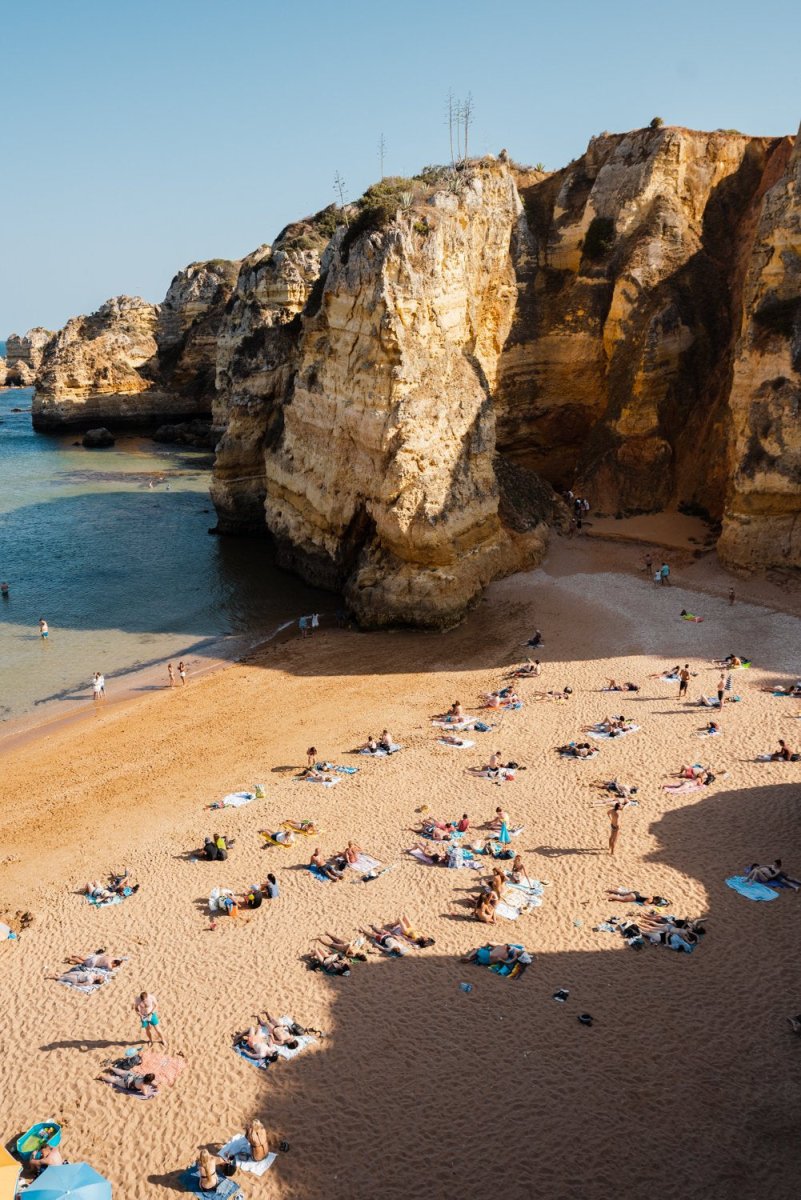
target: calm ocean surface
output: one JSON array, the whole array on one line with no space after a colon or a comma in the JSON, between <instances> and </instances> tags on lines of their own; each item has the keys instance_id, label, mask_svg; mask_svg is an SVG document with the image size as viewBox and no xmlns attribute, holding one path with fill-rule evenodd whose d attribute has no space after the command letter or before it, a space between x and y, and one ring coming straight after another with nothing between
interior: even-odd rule
<instances>
[{"instance_id":1,"label":"calm ocean surface","mask_svg":"<svg viewBox=\"0 0 801 1200\"><path fill-rule=\"evenodd\" d=\"M52 436L33 433L30 412L12 413L14 407L30 409L31 389L0 391L0 581L8 581L11 598L0 601L0 721L32 711L43 701L62 701L57 708L75 709L77 695L88 696L93 672L105 672L109 696L129 671L171 658L215 653L212 641L230 633L256 639L271 632L283 621L314 610L330 610L336 602L270 565L266 544L257 540L211 537L206 530L216 522L208 493L210 456L202 452L158 445L145 438L121 437L113 449L89 451L73 444L79 435ZM40 616L49 621L50 635L46 642L37 635Z\"/></svg>"}]
</instances>

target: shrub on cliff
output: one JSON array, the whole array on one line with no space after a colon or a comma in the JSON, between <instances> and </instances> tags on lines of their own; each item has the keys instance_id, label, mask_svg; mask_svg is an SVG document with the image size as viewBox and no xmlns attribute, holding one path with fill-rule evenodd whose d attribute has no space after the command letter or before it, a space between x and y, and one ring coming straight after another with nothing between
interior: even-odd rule
<instances>
[{"instance_id":1,"label":"shrub on cliff","mask_svg":"<svg viewBox=\"0 0 801 1200\"><path fill-rule=\"evenodd\" d=\"M370 187L356 203L357 214L350 222L341 244L341 253L346 262L353 243L364 234L385 228L396 216L399 209L407 209L415 197L414 180L402 177L387 177Z\"/></svg>"},{"instance_id":2,"label":"shrub on cliff","mask_svg":"<svg viewBox=\"0 0 801 1200\"><path fill-rule=\"evenodd\" d=\"M659 129L664 125L664 121L662 117L656 116L650 121L649 126L650 129Z\"/></svg>"}]
</instances>

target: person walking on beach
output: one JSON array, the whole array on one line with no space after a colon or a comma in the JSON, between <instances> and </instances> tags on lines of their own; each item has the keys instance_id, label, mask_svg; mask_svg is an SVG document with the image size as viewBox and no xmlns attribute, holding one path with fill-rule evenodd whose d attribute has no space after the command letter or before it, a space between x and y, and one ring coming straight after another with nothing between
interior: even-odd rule
<instances>
[{"instance_id":1,"label":"person walking on beach","mask_svg":"<svg viewBox=\"0 0 801 1200\"><path fill-rule=\"evenodd\" d=\"M162 1045L166 1044L161 1031L155 996L144 991L137 997L133 1007L140 1019L141 1027L144 1031L149 1044L153 1045L157 1034L158 1040Z\"/></svg>"},{"instance_id":2,"label":"person walking on beach","mask_svg":"<svg viewBox=\"0 0 801 1200\"><path fill-rule=\"evenodd\" d=\"M733 606L735 602L735 591L734 587L730 587L728 594L728 600L729 606Z\"/></svg>"},{"instance_id":3,"label":"person walking on beach","mask_svg":"<svg viewBox=\"0 0 801 1200\"><path fill-rule=\"evenodd\" d=\"M718 681L717 689L718 707L722 710L726 679L724 674L721 674Z\"/></svg>"},{"instance_id":4,"label":"person walking on beach","mask_svg":"<svg viewBox=\"0 0 801 1200\"><path fill-rule=\"evenodd\" d=\"M43 618L39 618L39 627L40 635L41 639L46 640L49 636L49 629L47 621Z\"/></svg>"},{"instance_id":5,"label":"person walking on beach","mask_svg":"<svg viewBox=\"0 0 801 1200\"><path fill-rule=\"evenodd\" d=\"M169 682L169 687L175 687L175 678L173 665L170 661L167 665L167 670Z\"/></svg>"},{"instance_id":6,"label":"person walking on beach","mask_svg":"<svg viewBox=\"0 0 801 1200\"><path fill-rule=\"evenodd\" d=\"M178 672L181 682L182 686L186 686L186 678L187 670L184 662L181 660L178 665Z\"/></svg>"},{"instance_id":7,"label":"person walking on beach","mask_svg":"<svg viewBox=\"0 0 801 1200\"><path fill-rule=\"evenodd\" d=\"M670 571L669 565L665 562L663 562L659 572L661 583L664 586L671 586L669 581Z\"/></svg>"},{"instance_id":8,"label":"person walking on beach","mask_svg":"<svg viewBox=\"0 0 801 1200\"><path fill-rule=\"evenodd\" d=\"M104 690L104 681L103 677L99 672L95 672L93 678L93 701L98 702L102 699Z\"/></svg>"},{"instance_id":9,"label":"person walking on beach","mask_svg":"<svg viewBox=\"0 0 801 1200\"><path fill-rule=\"evenodd\" d=\"M685 664L679 674L679 699L686 695L690 678L689 665Z\"/></svg>"}]
</instances>

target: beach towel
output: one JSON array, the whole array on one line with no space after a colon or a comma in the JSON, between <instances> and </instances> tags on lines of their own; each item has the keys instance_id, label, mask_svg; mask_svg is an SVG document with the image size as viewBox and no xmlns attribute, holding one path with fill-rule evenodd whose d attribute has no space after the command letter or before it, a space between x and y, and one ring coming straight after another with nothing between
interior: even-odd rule
<instances>
[{"instance_id":1,"label":"beach towel","mask_svg":"<svg viewBox=\"0 0 801 1200\"><path fill-rule=\"evenodd\" d=\"M724 881L731 888L746 898L755 901L770 901L778 898L778 893L770 887L758 882L748 882L744 876L731 876Z\"/></svg>"},{"instance_id":2,"label":"beach towel","mask_svg":"<svg viewBox=\"0 0 801 1200\"><path fill-rule=\"evenodd\" d=\"M704 730L699 732L698 736L702 738L720 735L723 731L719 729L717 730Z\"/></svg>"},{"instance_id":3,"label":"beach towel","mask_svg":"<svg viewBox=\"0 0 801 1200\"><path fill-rule=\"evenodd\" d=\"M587 735L596 740L616 740L620 737L639 731L640 727L636 725L631 725L626 728L613 734L609 732L597 729L591 732Z\"/></svg>"},{"instance_id":4,"label":"beach towel","mask_svg":"<svg viewBox=\"0 0 801 1200\"><path fill-rule=\"evenodd\" d=\"M326 883L333 882L320 868L313 864L308 864L308 869L317 880Z\"/></svg>"},{"instance_id":5,"label":"beach towel","mask_svg":"<svg viewBox=\"0 0 801 1200\"><path fill-rule=\"evenodd\" d=\"M217 1200L244 1200L244 1195L238 1183L229 1177L218 1176L218 1186L214 1191L204 1190L200 1187L198 1164L196 1163L181 1174L180 1183L185 1190L192 1192L201 1197L213 1197Z\"/></svg>"},{"instance_id":6,"label":"beach towel","mask_svg":"<svg viewBox=\"0 0 801 1200\"><path fill-rule=\"evenodd\" d=\"M111 980L114 974L111 970L96 968L85 968L76 965L59 977L58 982L85 994L89 994L98 990ZM94 973L103 975L102 981L90 984L83 984L76 981L76 974L90 969Z\"/></svg>"},{"instance_id":7,"label":"beach towel","mask_svg":"<svg viewBox=\"0 0 801 1200\"><path fill-rule=\"evenodd\" d=\"M325 780L306 776L307 777L297 777L294 782L306 782L321 785L327 788L333 787L341 782L341 778L337 778Z\"/></svg>"},{"instance_id":8,"label":"beach towel","mask_svg":"<svg viewBox=\"0 0 801 1200\"><path fill-rule=\"evenodd\" d=\"M209 806L213 808L241 807L251 802L255 797L255 792L242 791L229 794L224 796L222 800Z\"/></svg>"},{"instance_id":9,"label":"beach towel","mask_svg":"<svg viewBox=\"0 0 801 1200\"><path fill-rule=\"evenodd\" d=\"M144 1074L153 1073L159 1088L173 1086L186 1066L186 1060L180 1056L171 1056L159 1050L151 1049L141 1051L139 1056L141 1061L140 1071Z\"/></svg>"},{"instance_id":10,"label":"beach towel","mask_svg":"<svg viewBox=\"0 0 801 1200\"><path fill-rule=\"evenodd\" d=\"M381 747L374 752L364 747L358 751L359 754L369 756L373 758L380 758L387 757L402 750L404 747L398 744L392 744L389 749Z\"/></svg>"},{"instance_id":11,"label":"beach towel","mask_svg":"<svg viewBox=\"0 0 801 1200\"><path fill-rule=\"evenodd\" d=\"M704 698L706 702L706 706L709 707L719 708L718 698L716 694L715 696L709 696ZM732 695L725 698L724 703L740 702L741 698L739 695Z\"/></svg>"},{"instance_id":12,"label":"beach towel","mask_svg":"<svg viewBox=\"0 0 801 1200\"><path fill-rule=\"evenodd\" d=\"M312 1035L300 1035L295 1038L299 1044L293 1050L286 1046L277 1046L273 1048L279 1059L287 1060L296 1057L317 1040ZM273 1063L266 1060L258 1060L252 1057L238 1045L234 1044L233 1049L243 1060L260 1069L265 1070ZM291 1025L294 1019L288 1015L279 1018L278 1024Z\"/></svg>"},{"instance_id":13,"label":"beach towel","mask_svg":"<svg viewBox=\"0 0 801 1200\"><path fill-rule=\"evenodd\" d=\"M516 920L520 915L520 910L510 905L503 900L500 900L495 907L495 914L510 920Z\"/></svg>"},{"instance_id":14,"label":"beach towel","mask_svg":"<svg viewBox=\"0 0 801 1200\"><path fill-rule=\"evenodd\" d=\"M249 1142L244 1134L237 1134L217 1152L222 1157L235 1160L240 1169L257 1176L262 1176L272 1165L277 1157L276 1153L272 1152L268 1153L265 1158L257 1162L252 1159Z\"/></svg>"},{"instance_id":15,"label":"beach towel","mask_svg":"<svg viewBox=\"0 0 801 1200\"><path fill-rule=\"evenodd\" d=\"M330 763L316 763L315 769L323 771L341 773L339 774L352 775L358 773L359 768L354 766L337 765Z\"/></svg>"},{"instance_id":16,"label":"beach towel","mask_svg":"<svg viewBox=\"0 0 801 1200\"><path fill-rule=\"evenodd\" d=\"M668 683L674 683L679 682L679 675L661 675L658 680L659 682Z\"/></svg>"},{"instance_id":17,"label":"beach towel","mask_svg":"<svg viewBox=\"0 0 801 1200\"><path fill-rule=\"evenodd\" d=\"M456 746L440 738L438 740L438 744L452 749L465 749L472 748L475 744L474 740L464 739L460 745Z\"/></svg>"},{"instance_id":18,"label":"beach towel","mask_svg":"<svg viewBox=\"0 0 801 1200\"><path fill-rule=\"evenodd\" d=\"M123 899L128 898L116 893L110 897L105 899L86 895L85 898L89 903L95 907L104 907L122 903Z\"/></svg>"},{"instance_id":19,"label":"beach towel","mask_svg":"<svg viewBox=\"0 0 801 1200\"><path fill-rule=\"evenodd\" d=\"M521 977L529 964L523 963L518 960L514 964L498 963L490 965L488 969L493 973L503 977L515 979Z\"/></svg>"},{"instance_id":20,"label":"beach towel","mask_svg":"<svg viewBox=\"0 0 801 1200\"><path fill-rule=\"evenodd\" d=\"M464 851L460 865L463 868L478 870L482 869L481 864L471 857L467 857L469 851ZM434 866L419 848L412 848L407 852L413 857L424 865L429 866Z\"/></svg>"},{"instance_id":21,"label":"beach towel","mask_svg":"<svg viewBox=\"0 0 801 1200\"><path fill-rule=\"evenodd\" d=\"M361 874L365 874L372 871L381 866L380 862L369 856L362 853L358 857L355 863L349 864L350 869L354 870Z\"/></svg>"}]
</instances>

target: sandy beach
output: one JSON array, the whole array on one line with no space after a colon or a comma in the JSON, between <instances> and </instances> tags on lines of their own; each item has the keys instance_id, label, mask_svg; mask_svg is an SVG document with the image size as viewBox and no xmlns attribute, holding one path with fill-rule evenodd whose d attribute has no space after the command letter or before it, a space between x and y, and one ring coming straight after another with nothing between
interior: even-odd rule
<instances>
[{"instance_id":1,"label":"sandy beach","mask_svg":"<svg viewBox=\"0 0 801 1200\"><path fill-rule=\"evenodd\" d=\"M553 1197L563 1200L724 1200L732 1195L797 1197L798 1043L784 1018L801 1010L797 894L783 889L774 903L751 903L723 883L750 863L782 857L790 875L801 874L798 810L801 764L756 761L783 737L796 749L801 704L760 690L801 677L801 624L797 599L780 586L736 583L737 604L725 600L731 580L709 560L673 553L672 588L656 588L641 569L642 545L558 537L542 568L495 583L463 624L445 635L324 629L312 638L270 644L245 661L86 715L0 744L4 803L0 820L0 921L30 909L35 919L16 941L0 942L0 1116L4 1143L46 1117L63 1124L65 1157L89 1162L109 1178L121 1200L168 1200L200 1145L218 1147L260 1115L272 1141L290 1143L264 1177L238 1176L246 1197L412 1198ZM484 825L499 804L524 828L514 842L531 877L547 882L540 908L494 926L478 925L465 907L485 873L428 867L408 856L422 813ZM132 1002L142 988L155 992L170 1054L186 1059L176 1083L145 1104L95 1080L104 1063L140 1041ZM603 895L620 884L668 897L677 916L708 916L708 933L691 956L651 945L637 952L596 924L637 910ZM302 962L314 937L394 921L404 911L436 944L397 961L373 951L346 978L327 978ZM482 715L495 726L466 751L440 746L430 720L458 698L469 714L527 652L522 645L536 627L544 633L542 680L520 680L521 711ZM326 1034L294 1060L259 1070L232 1052L233 1035L264 1007ZM679 700L677 686L648 678L666 665L691 663L690 699L715 693L719 672L711 663L731 651L754 660L733 678L741 702L723 707L720 738L698 737L711 713ZM64 969L64 956L102 948L129 956L114 980L90 996L48 979ZM305 868L311 851L340 852L350 838L391 870L368 884L352 870L340 883L321 883ZM592 762L566 761L554 751L591 723L617 712L635 718L640 732L606 743ZM281 897L210 928L207 898L213 886L242 891L272 871ZM458 958L486 942L522 942L535 958L521 979L504 979ZM608 818L589 782L603 777L638 785L639 804L624 811L616 855L607 853ZM125 866L142 887L123 904L97 910L78 893L86 881ZM312 743L322 759L360 768L333 789L294 780ZM289 819L313 819L323 832L289 847L265 847L259 832ZM672 772L697 760L716 771L713 786L678 795L662 790ZM527 768L501 785L465 773L496 750ZM404 750L384 761L354 756L353 749L386 726ZM226 863L194 860L204 836L218 830L237 840ZM210 803L260 783L267 794L242 808L207 812ZM536 689L573 687L566 704L533 701ZM601 692L609 676L641 685L637 694ZM705 618L699 625L680 620L682 607Z\"/></svg>"}]
</instances>

